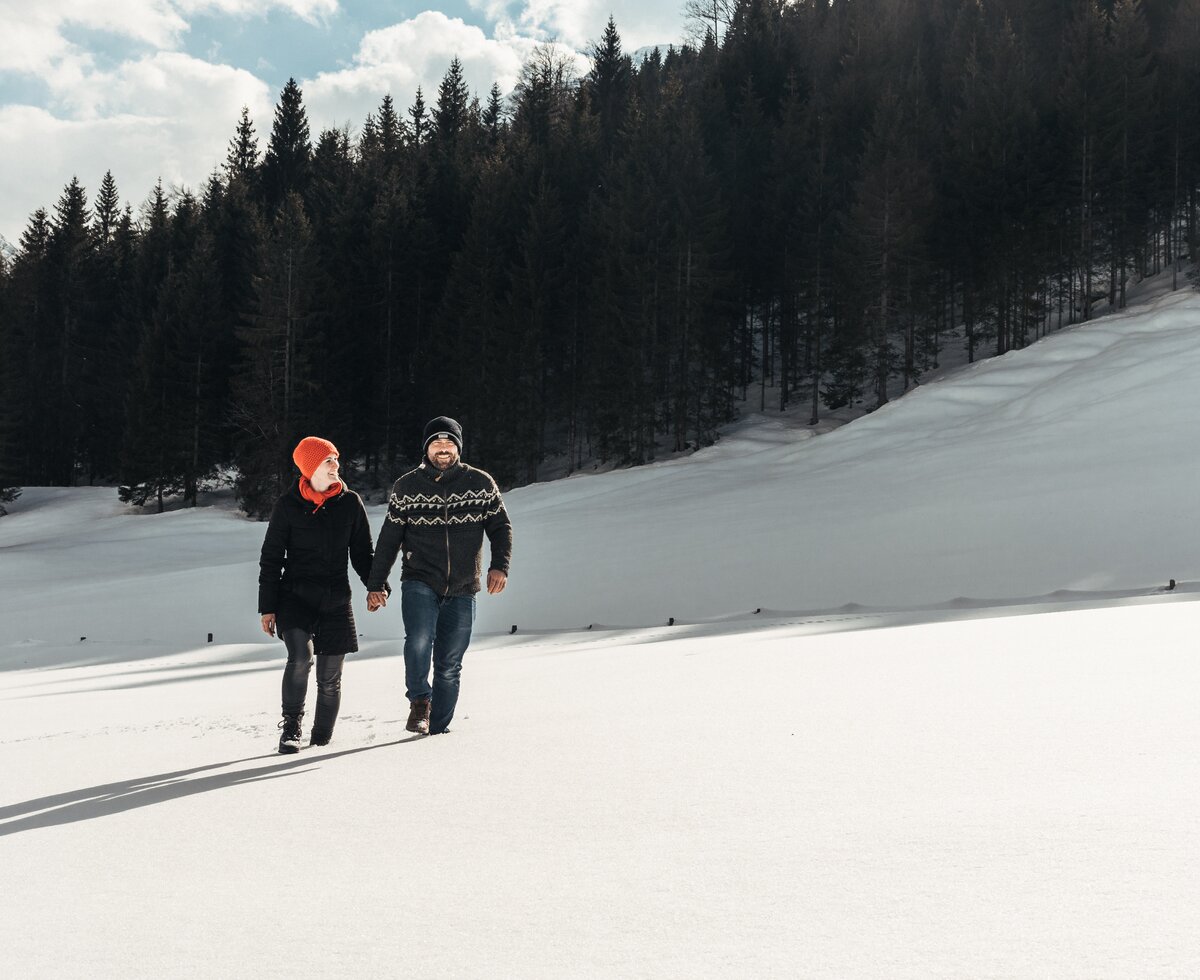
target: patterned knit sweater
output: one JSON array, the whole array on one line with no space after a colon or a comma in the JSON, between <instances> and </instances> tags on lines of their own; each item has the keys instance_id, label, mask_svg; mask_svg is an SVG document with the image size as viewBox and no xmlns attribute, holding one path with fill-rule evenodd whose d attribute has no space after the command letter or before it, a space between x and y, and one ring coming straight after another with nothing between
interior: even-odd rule
<instances>
[{"instance_id":1,"label":"patterned knit sweater","mask_svg":"<svg viewBox=\"0 0 1200 980\"><path fill-rule=\"evenodd\" d=\"M393 486L386 517L381 529L368 582L369 591L381 591L399 553L402 557L402 581L421 581L442 596L475 595L480 589L483 534L487 533L491 554L490 568L508 573L512 546L512 528L498 487L490 474L460 462L442 472L426 462L400 477Z\"/></svg>"}]
</instances>

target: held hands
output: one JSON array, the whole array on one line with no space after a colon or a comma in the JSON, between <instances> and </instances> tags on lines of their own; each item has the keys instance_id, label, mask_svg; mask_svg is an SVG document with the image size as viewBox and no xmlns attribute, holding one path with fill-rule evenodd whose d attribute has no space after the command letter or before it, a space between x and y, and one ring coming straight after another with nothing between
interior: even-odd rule
<instances>
[{"instance_id":1,"label":"held hands","mask_svg":"<svg viewBox=\"0 0 1200 980\"><path fill-rule=\"evenodd\" d=\"M276 633L276 613L266 613L261 616L261 629L270 636L274 637Z\"/></svg>"},{"instance_id":2,"label":"held hands","mask_svg":"<svg viewBox=\"0 0 1200 980\"><path fill-rule=\"evenodd\" d=\"M503 591L506 585L507 577L505 573L495 569L489 569L487 577L487 592L490 594L497 594Z\"/></svg>"},{"instance_id":3,"label":"held hands","mask_svg":"<svg viewBox=\"0 0 1200 980\"><path fill-rule=\"evenodd\" d=\"M487 590L489 594L498 594L504 590L507 580L506 574L496 569L490 569L487 578ZM368 592L367 599L367 608L369 612L373 612L387 605L387 593L384 591Z\"/></svg>"}]
</instances>

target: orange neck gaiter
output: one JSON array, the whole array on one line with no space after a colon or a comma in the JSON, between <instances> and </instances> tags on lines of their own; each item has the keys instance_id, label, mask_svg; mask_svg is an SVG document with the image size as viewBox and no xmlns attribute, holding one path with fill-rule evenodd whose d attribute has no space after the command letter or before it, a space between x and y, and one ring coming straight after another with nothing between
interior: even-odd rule
<instances>
[{"instance_id":1,"label":"orange neck gaiter","mask_svg":"<svg viewBox=\"0 0 1200 980\"><path fill-rule=\"evenodd\" d=\"M308 478L302 476L299 481L299 487L302 497L314 504L314 514L326 502L342 493L344 485L340 482L335 482L326 492L320 492L315 489Z\"/></svg>"}]
</instances>

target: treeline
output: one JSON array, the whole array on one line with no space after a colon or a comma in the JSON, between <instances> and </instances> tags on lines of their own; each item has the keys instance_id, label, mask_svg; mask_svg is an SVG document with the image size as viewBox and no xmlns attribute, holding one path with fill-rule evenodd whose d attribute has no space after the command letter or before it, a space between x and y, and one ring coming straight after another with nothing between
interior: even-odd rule
<instances>
[{"instance_id":1,"label":"treeline","mask_svg":"<svg viewBox=\"0 0 1200 980\"><path fill-rule=\"evenodd\" d=\"M454 60L429 106L421 94L403 111L386 95L356 133L329 128L312 138L299 86L284 87L265 147L244 110L222 166L198 193L154 190L139 215L122 208L111 173L92 199L74 179L51 210L32 215L15 259L0 269L0 487L112 481L136 504L180 493L190 500L217 472L233 472L246 511L261 515L288 475L290 446L310 431L329 436L368 475L385 482L414 457L425 419L446 412L464 421L468 455L510 485L597 461L634 463L710 441L743 397L773 408L885 402L891 389L914 385L951 340L975 356L1009 350L1089 313L1099 299L1121 306L1128 284L1190 256L1196 245L1196 194L1200 179L1200 0L799 0L690 0L698 42L632 63L610 21L581 80L550 47L536 52L511 96L472 97Z\"/></svg>"}]
</instances>

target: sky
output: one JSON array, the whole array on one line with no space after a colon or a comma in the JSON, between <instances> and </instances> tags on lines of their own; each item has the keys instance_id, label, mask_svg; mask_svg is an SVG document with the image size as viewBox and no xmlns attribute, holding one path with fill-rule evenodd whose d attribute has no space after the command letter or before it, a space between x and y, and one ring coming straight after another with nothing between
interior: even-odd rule
<instances>
[{"instance_id":1,"label":"sky","mask_svg":"<svg viewBox=\"0 0 1200 980\"><path fill-rule=\"evenodd\" d=\"M353 133L387 93L406 108L420 85L429 104L452 58L458 56L471 89L484 97L495 81L506 94L515 85L521 65L538 43L556 43L579 54L579 71L587 71L586 55L612 15L627 51L679 42L686 30L681 0L447 0L434 9L419 0L384 3L359 0L123 0L119 3L95 3L90 0L0 0L0 235L15 244L36 207L51 208L73 175L93 194L106 170L112 171L123 199L138 209L161 176L165 186L198 187L223 157L243 105L248 106L263 148L280 88L292 76L301 84L314 136L323 128L349 126Z\"/></svg>"},{"instance_id":2,"label":"sky","mask_svg":"<svg viewBox=\"0 0 1200 980\"><path fill-rule=\"evenodd\" d=\"M1200 293L1164 292L1168 271L1127 310L1054 333L1030 347L942 373L876 412L817 436L798 417L745 417L708 449L665 462L517 488L505 493L515 532L506 591L483 596L450 734L425 738L407 735L398 602L370 615L354 582L360 651L347 657L338 723L330 746L277 755L282 645L258 630L256 577L264 525L239 516L225 497L158 515L120 505L113 487L27 488L0 521L0 950L13 977L291 977L305 975L542 978L1031 978L1200 977L1199 766L1200 529L1193 510L1200 469L1192 435L1200 424ZM367 508L373 530L384 520L382 502Z\"/></svg>"}]
</instances>

